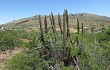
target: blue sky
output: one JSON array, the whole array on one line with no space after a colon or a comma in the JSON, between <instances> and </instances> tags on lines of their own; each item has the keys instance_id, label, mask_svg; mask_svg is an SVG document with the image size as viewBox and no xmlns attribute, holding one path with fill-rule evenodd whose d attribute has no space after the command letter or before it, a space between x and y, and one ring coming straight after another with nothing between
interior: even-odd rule
<instances>
[{"instance_id":1,"label":"blue sky","mask_svg":"<svg viewBox=\"0 0 110 70\"><path fill-rule=\"evenodd\" d=\"M0 24L5 23L10 21L19 19L27 17L29 17L40 14L47 14L47 15L51 13L49 12L53 12L55 14L59 13L62 14L64 9L68 9L68 12L71 13L82 13L82 12L95 14L105 16L109 16L110 18L110 0L0 0Z\"/></svg>"}]
</instances>

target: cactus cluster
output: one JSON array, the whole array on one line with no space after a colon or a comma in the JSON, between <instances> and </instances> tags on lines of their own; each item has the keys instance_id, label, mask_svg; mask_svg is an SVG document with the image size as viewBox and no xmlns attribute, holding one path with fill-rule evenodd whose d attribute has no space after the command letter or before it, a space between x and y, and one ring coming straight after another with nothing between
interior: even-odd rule
<instances>
[{"instance_id":1,"label":"cactus cluster","mask_svg":"<svg viewBox=\"0 0 110 70\"><path fill-rule=\"evenodd\" d=\"M52 12L50 16L49 15L50 19L50 20L52 32L51 32L50 31L49 33L48 27L47 17L45 15L44 18L44 28L43 30L41 18L39 14L40 33L40 38L42 45L41 44L42 48L39 48L42 50L39 50L40 54L40 57L43 57L41 58L47 61L51 59L54 60L53 63L53 65L58 64L58 62L59 62L63 61L65 66L66 64L67 66L71 64L75 65L77 68L79 70L78 63L78 61L77 56L73 56L70 54L75 45L76 42L78 46L79 44L79 36L80 30L79 25L79 21L77 18L77 36L75 42L73 42L73 40L71 38L71 34L69 28L69 19L67 9L65 9L63 15L63 21L60 20L62 20L60 16L60 14L58 14L58 24L61 32L57 32L56 29L56 23ZM59 37L61 41L62 39L62 46L59 42ZM83 34L83 23L82 25L82 36ZM50 36L50 37L47 38L49 39L46 39L47 34L49 36ZM49 35L51 34L50 33L52 33L53 36L52 37ZM70 47L71 46L73 47Z\"/></svg>"}]
</instances>

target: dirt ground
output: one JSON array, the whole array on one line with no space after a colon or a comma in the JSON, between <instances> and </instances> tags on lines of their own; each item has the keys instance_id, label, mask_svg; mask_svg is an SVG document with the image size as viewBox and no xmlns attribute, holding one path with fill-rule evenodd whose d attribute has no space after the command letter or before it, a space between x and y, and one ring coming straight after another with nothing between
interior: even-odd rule
<instances>
[{"instance_id":1,"label":"dirt ground","mask_svg":"<svg viewBox=\"0 0 110 70\"><path fill-rule=\"evenodd\" d=\"M3 70L1 68L5 67L4 66L4 61L11 58L15 55L23 51L21 50L23 49L16 47L12 50L7 50L0 53L0 70Z\"/></svg>"},{"instance_id":2,"label":"dirt ground","mask_svg":"<svg viewBox=\"0 0 110 70\"><path fill-rule=\"evenodd\" d=\"M77 29L73 28L69 28L70 32L70 33L74 33L77 32ZM60 28L56 28L56 31L60 32Z\"/></svg>"},{"instance_id":3,"label":"dirt ground","mask_svg":"<svg viewBox=\"0 0 110 70\"><path fill-rule=\"evenodd\" d=\"M20 39L21 41L25 43L29 43L29 40L27 39Z\"/></svg>"}]
</instances>

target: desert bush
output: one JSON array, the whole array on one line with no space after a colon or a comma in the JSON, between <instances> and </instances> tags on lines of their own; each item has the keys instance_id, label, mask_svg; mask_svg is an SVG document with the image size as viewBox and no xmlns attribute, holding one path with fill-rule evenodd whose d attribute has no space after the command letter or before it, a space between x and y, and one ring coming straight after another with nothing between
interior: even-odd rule
<instances>
[{"instance_id":1,"label":"desert bush","mask_svg":"<svg viewBox=\"0 0 110 70\"><path fill-rule=\"evenodd\" d=\"M5 64L6 64L6 69L11 70L31 70L31 63L33 63L36 59L36 55L35 57L34 53L29 53L23 52L21 53L16 55L11 59L7 60Z\"/></svg>"}]
</instances>

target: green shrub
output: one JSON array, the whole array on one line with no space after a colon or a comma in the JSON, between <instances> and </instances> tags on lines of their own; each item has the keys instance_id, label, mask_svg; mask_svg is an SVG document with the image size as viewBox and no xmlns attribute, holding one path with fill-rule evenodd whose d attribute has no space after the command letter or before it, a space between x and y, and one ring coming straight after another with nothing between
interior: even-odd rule
<instances>
[{"instance_id":1,"label":"green shrub","mask_svg":"<svg viewBox=\"0 0 110 70\"><path fill-rule=\"evenodd\" d=\"M7 60L5 64L6 64L6 69L11 70L30 70L30 66L32 62L33 63L36 59L37 58L33 55L35 54L28 54L23 52L21 53L16 55L11 59Z\"/></svg>"}]
</instances>

